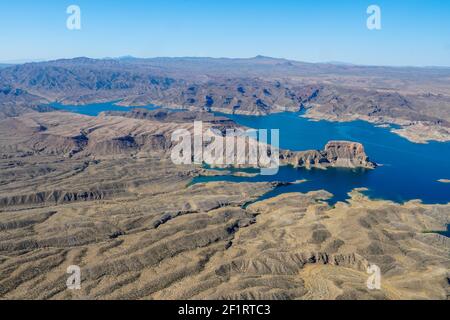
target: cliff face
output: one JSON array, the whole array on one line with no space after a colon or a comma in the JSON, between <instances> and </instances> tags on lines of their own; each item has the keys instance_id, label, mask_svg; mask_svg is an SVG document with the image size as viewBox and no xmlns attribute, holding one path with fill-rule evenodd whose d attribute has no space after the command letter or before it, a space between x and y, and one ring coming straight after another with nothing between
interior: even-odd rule
<instances>
[{"instance_id":1,"label":"cliff face","mask_svg":"<svg viewBox=\"0 0 450 320\"><path fill-rule=\"evenodd\" d=\"M366 154L363 145L359 143L346 141L329 141L323 150L313 150L296 152L288 151L284 151L280 153L280 159L282 164L289 164L295 167L303 167L310 168L314 167L321 168L334 167L357 168L366 168L373 169L378 165L371 161Z\"/></svg>"},{"instance_id":2,"label":"cliff face","mask_svg":"<svg viewBox=\"0 0 450 320\"><path fill-rule=\"evenodd\" d=\"M186 110L180 111L175 111L163 109L149 110L138 108L134 108L129 111L106 111L101 114L108 116L117 116L129 118L161 122L182 123L192 123L195 121L200 121L217 126L234 127L238 126L233 121L225 117L215 115L211 113L202 111L190 111Z\"/></svg>"}]
</instances>

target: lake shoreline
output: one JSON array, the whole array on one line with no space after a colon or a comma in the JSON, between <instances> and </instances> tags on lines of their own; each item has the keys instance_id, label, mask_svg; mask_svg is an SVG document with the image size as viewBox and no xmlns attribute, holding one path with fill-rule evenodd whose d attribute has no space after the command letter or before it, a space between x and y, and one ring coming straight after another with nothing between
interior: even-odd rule
<instances>
[{"instance_id":1,"label":"lake shoreline","mask_svg":"<svg viewBox=\"0 0 450 320\"><path fill-rule=\"evenodd\" d=\"M435 182L445 176L450 176L450 169L445 160L450 158L450 143L432 142L425 144L413 143L393 132L391 126L382 128L366 121L358 120L348 122L312 121L304 116L305 112L282 112L263 116L240 115L219 113L243 127L259 129L280 129L280 149L293 151L318 150L331 140L344 140L362 143L369 157L378 163L383 163L375 170L341 170L337 168L330 168L326 170L306 170L287 167L280 167L279 173L275 176L262 178L251 174L239 174L221 180L257 182L262 181L278 181L289 182L305 179L309 182L287 187L290 191L304 192L324 189L335 195L337 199L346 199L347 193L355 188L364 187L368 189L367 194L373 199L386 199L401 203L418 198L425 203L435 203L444 204L449 202L448 185ZM94 106L96 112L107 111L116 107L108 104ZM71 106L60 106L64 109L71 109ZM83 109L88 109L93 106L86 105ZM122 107L129 111L134 108ZM211 181L218 177L209 177Z\"/></svg>"}]
</instances>

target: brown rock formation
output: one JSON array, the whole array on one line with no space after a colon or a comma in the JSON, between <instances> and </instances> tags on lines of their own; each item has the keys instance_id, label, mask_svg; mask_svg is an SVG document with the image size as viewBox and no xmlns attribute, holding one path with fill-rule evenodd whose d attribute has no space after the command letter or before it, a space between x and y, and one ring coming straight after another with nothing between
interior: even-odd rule
<instances>
[{"instance_id":1,"label":"brown rock formation","mask_svg":"<svg viewBox=\"0 0 450 320\"><path fill-rule=\"evenodd\" d=\"M403 204L368 199L358 192L352 192L350 201L332 206L323 201L332 195L325 191L286 194L260 201L255 201L275 187L273 183L242 183L220 182L189 184L193 177L204 171L195 166L176 166L164 156L166 152L160 148L142 148L131 156L127 151L111 155L115 146L100 148L102 142L132 135L137 146L144 137L167 136L171 129L182 126L190 129L189 124L176 124L119 117L89 117L64 113L43 114L30 114L0 122L0 299L260 299L444 299L448 298L449 239L439 234L423 231L445 229L450 220L448 205L425 205L413 201ZM317 164L347 164L357 165L368 161L360 144L345 142L331 142L324 150L299 153L297 160L308 159ZM63 140L38 139L43 134L52 137L77 137L82 132L89 140L86 145L70 144L70 148L83 149L69 158ZM380 267L382 275L381 290L368 290L366 267L369 263ZM81 290L67 290L67 268L70 264L81 267Z\"/></svg>"},{"instance_id":2,"label":"brown rock formation","mask_svg":"<svg viewBox=\"0 0 450 320\"><path fill-rule=\"evenodd\" d=\"M357 168L367 168L372 169L376 167L376 163L370 161L364 150L363 145L359 143L346 141L329 141L323 150L315 150L295 152L289 151L283 151L280 155L281 162L284 164L289 164L295 167L304 167L309 168L314 167L321 168L334 167Z\"/></svg>"},{"instance_id":3,"label":"brown rock formation","mask_svg":"<svg viewBox=\"0 0 450 320\"><path fill-rule=\"evenodd\" d=\"M450 137L450 101L449 70L442 68L399 68L356 66L344 66L329 64L314 64L264 57L257 57L252 59L170 58L117 60L78 58L12 66L0 69L0 117L14 116L33 111L31 105L37 106L46 101L59 101L70 104L82 104L120 100L121 105L143 106L150 103L175 108L215 111L227 113L262 115L283 111L298 111L303 108L309 109L306 116L311 118L344 121L359 119L379 124L396 123L407 131L395 131L410 140L424 142L428 140L448 141Z\"/></svg>"}]
</instances>

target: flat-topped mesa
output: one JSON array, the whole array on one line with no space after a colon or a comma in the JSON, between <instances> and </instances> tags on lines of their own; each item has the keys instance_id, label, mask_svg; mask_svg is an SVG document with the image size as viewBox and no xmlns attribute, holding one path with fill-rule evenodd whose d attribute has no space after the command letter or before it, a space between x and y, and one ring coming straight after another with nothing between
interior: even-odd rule
<instances>
[{"instance_id":1,"label":"flat-topped mesa","mask_svg":"<svg viewBox=\"0 0 450 320\"><path fill-rule=\"evenodd\" d=\"M363 146L361 143L346 141L329 141L323 150L314 150L294 152L290 151L284 151L280 152L280 159L282 164L289 164L295 167L318 168L336 167L349 168L365 168L372 169L377 167L376 163L372 162L366 154Z\"/></svg>"},{"instance_id":2,"label":"flat-topped mesa","mask_svg":"<svg viewBox=\"0 0 450 320\"><path fill-rule=\"evenodd\" d=\"M364 146L360 143L345 141L329 141L325 147L325 151L327 155L327 158L335 164L335 166L350 167L354 166L357 167L368 167L372 168L376 167L376 164L370 161L364 150Z\"/></svg>"},{"instance_id":3,"label":"flat-topped mesa","mask_svg":"<svg viewBox=\"0 0 450 320\"><path fill-rule=\"evenodd\" d=\"M179 110L175 111L163 109L149 110L141 108L134 108L129 111L105 111L100 114L107 116L118 116L137 119L143 119L161 122L184 123L191 123L195 121L202 121L217 126L221 126L229 128L235 127L236 125L233 120L221 116L217 116L211 113L202 111L197 111Z\"/></svg>"}]
</instances>

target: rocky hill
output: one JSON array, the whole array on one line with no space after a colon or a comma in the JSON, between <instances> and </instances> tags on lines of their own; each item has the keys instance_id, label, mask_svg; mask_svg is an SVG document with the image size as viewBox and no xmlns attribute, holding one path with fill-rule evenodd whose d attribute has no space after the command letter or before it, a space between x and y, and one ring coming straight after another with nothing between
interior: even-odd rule
<instances>
[{"instance_id":1,"label":"rocky hill","mask_svg":"<svg viewBox=\"0 0 450 320\"><path fill-rule=\"evenodd\" d=\"M258 114L305 109L307 117L339 121L362 119L378 123L393 122L402 125L395 131L413 140L448 139L449 70L437 68L386 68L309 64L265 57L250 59L148 59L95 60L84 58L11 66L0 70L0 299L443 299L449 298L450 240L438 232L447 230L450 219L450 205L425 205L418 201L402 203L368 199L360 189L351 192L347 201L330 205L327 201L332 195L323 189L304 193L286 193L266 199L266 195L284 182L229 182L191 183L194 177L223 175L225 170L206 169L199 165L175 165L169 157L174 146L170 135L177 129L193 130L193 122L200 119L208 132L221 132L238 126L228 118L214 116L210 111ZM280 151L281 164L310 168L345 167L376 168L361 144L347 141L330 141L322 150ZM126 105L156 103L188 111L134 109L129 112L105 112L96 117L51 110L41 104L56 100L70 104L117 100ZM81 290L67 290L67 267L72 265L81 267ZM373 264L380 268L382 290L370 290L367 286L367 266Z\"/></svg>"},{"instance_id":2,"label":"rocky hill","mask_svg":"<svg viewBox=\"0 0 450 320\"><path fill-rule=\"evenodd\" d=\"M25 113L32 112L44 112L54 110L54 109L46 104L46 99L30 94L24 90L8 86L0 87L0 119L8 117L14 117Z\"/></svg>"},{"instance_id":3,"label":"rocky hill","mask_svg":"<svg viewBox=\"0 0 450 320\"><path fill-rule=\"evenodd\" d=\"M325 191L285 194L257 202L278 183L242 183L220 182L189 184L194 176L220 174L224 171L207 170L190 165L176 166L167 158L165 138L172 129L183 127L190 130L189 123L161 121L155 112L140 119L108 115L92 117L60 112L32 113L0 121L0 298L13 299L447 299L450 243L446 237L429 231L445 230L450 220L448 205L426 205L413 201L403 204L368 199L355 189L348 202L331 206L325 202L331 195ZM367 160L361 145L345 142L330 142L320 156L350 166ZM375 263L382 271L382 290L368 290L366 267ZM81 290L66 290L67 268L70 264L81 267ZM138 147L143 140L148 148Z\"/></svg>"},{"instance_id":4,"label":"rocky hill","mask_svg":"<svg viewBox=\"0 0 450 320\"><path fill-rule=\"evenodd\" d=\"M174 112L163 110L155 110L151 111L138 109L128 112L110 112L104 113L98 117L92 117L64 112L32 113L16 118L10 118L0 121L0 132L3 136L2 149L19 152L23 154L41 154L62 156L68 158L82 158L87 156L96 158L104 156L111 157L118 157L134 155L147 151L158 152L163 155L169 157L174 144L171 140L171 133L178 129L186 129L193 133L193 123L197 120L203 121L203 127L205 134L212 128L217 129L219 133L223 133L227 129L243 129L227 118L214 116L207 112L202 113L186 111L180 112ZM347 141L335 141L327 143L324 150L316 150L293 152L284 150L280 151L280 163L284 165L288 164L298 167L316 168L339 167L353 168L357 167L368 168L375 168L376 164L370 161L361 144ZM244 139L247 144L249 138L240 137L238 133L236 139Z\"/></svg>"}]
</instances>

